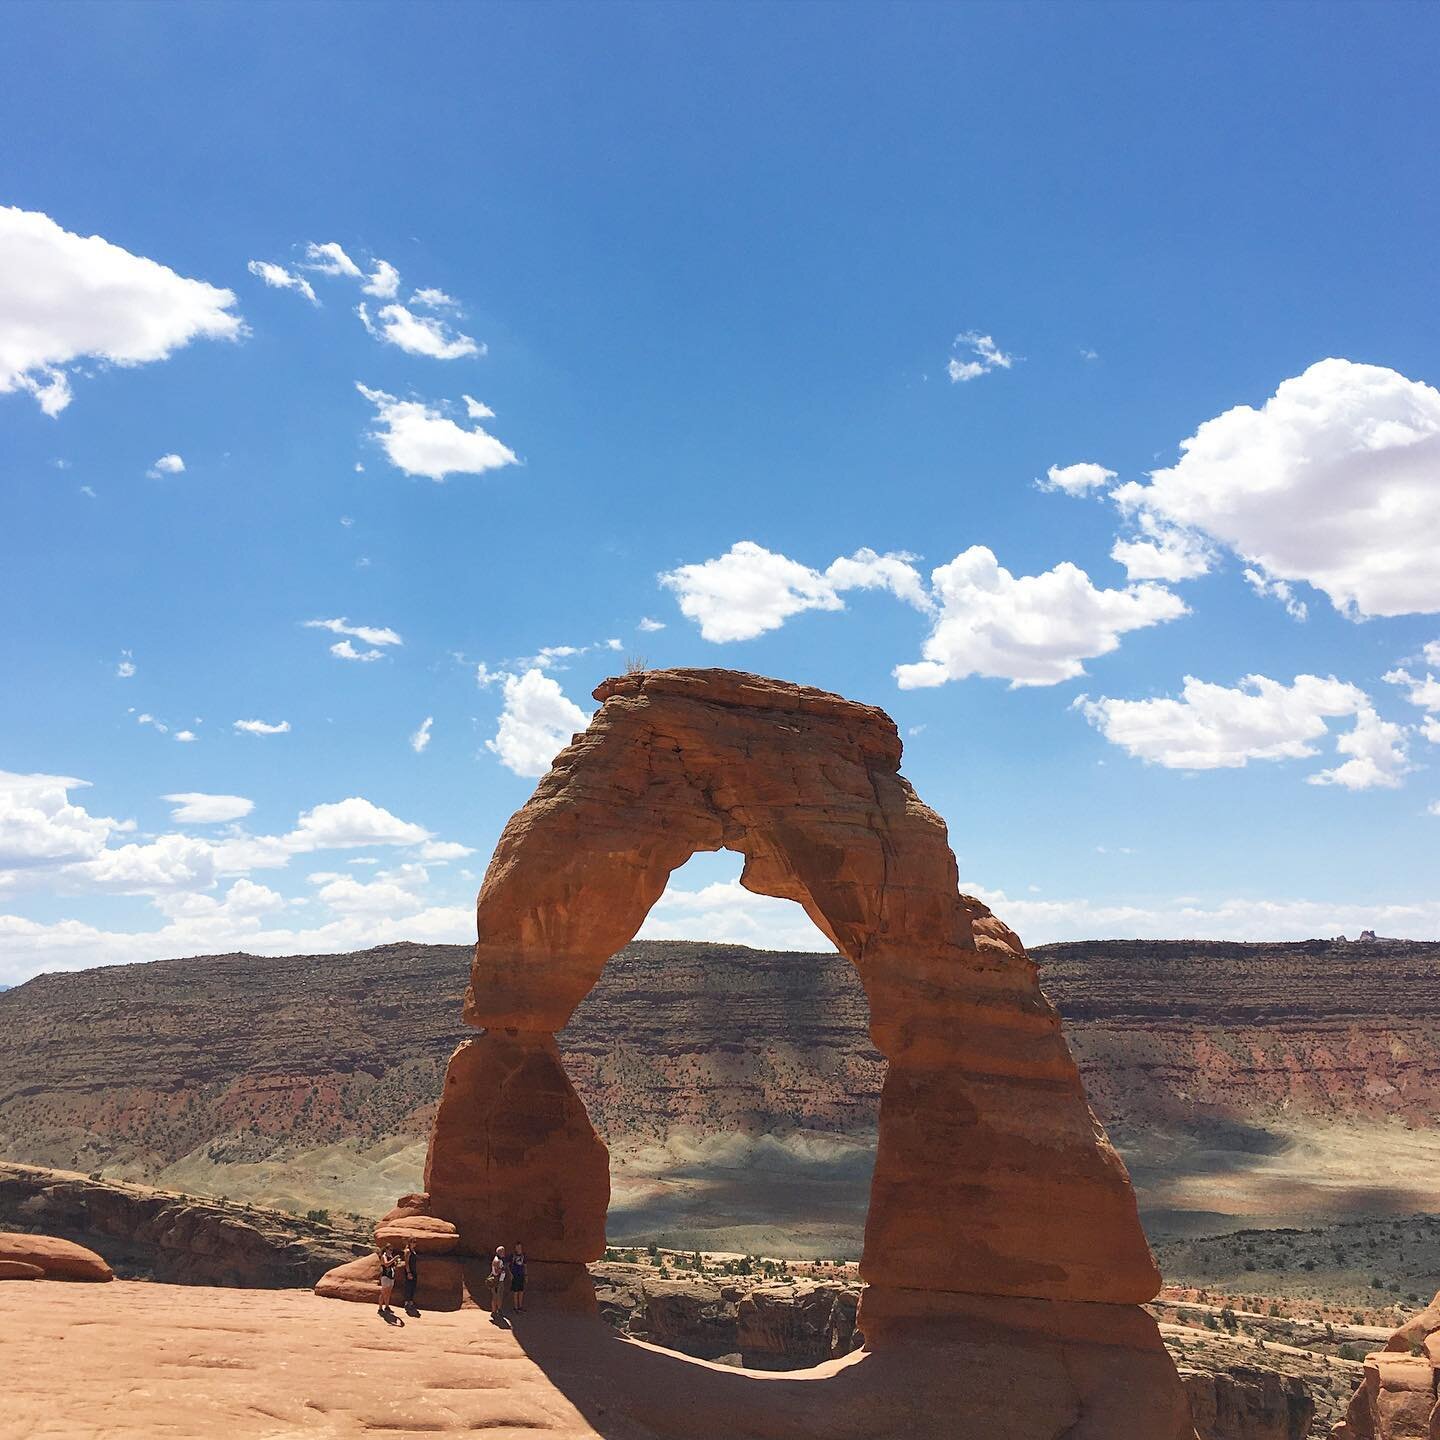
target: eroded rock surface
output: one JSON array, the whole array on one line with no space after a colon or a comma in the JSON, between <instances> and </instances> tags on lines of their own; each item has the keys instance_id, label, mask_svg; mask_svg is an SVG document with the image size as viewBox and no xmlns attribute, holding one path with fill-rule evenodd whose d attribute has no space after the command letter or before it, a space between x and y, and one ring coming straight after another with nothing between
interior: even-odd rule
<instances>
[{"instance_id":1,"label":"eroded rock surface","mask_svg":"<svg viewBox=\"0 0 1440 1440\"><path fill-rule=\"evenodd\" d=\"M0 1261L39 1272L38 1277L14 1272L9 1278L38 1278L49 1280L92 1282L106 1282L114 1279L113 1271L103 1257L88 1248L64 1239L41 1234L0 1232Z\"/></svg>"},{"instance_id":2,"label":"eroded rock surface","mask_svg":"<svg viewBox=\"0 0 1440 1440\"><path fill-rule=\"evenodd\" d=\"M1385 1349L1365 1356L1363 1379L1342 1422L1331 1431L1332 1440L1433 1440L1440 1435L1440 1344L1440 1293L1429 1305L1389 1336Z\"/></svg>"}]
</instances>

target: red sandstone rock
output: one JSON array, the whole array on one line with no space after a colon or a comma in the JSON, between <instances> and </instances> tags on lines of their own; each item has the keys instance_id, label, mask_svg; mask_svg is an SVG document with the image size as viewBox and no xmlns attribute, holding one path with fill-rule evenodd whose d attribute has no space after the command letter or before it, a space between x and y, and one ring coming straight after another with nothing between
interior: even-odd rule
<instances>
[{"instance_id":1,"label":"red sandstone rock","mask_svg":"<svg viewBox=\"0 0 1440 1440\"><path fill-rule=\"evenodd\" d=\"M13 1279L38 1279L43 1277L44 1271L41 1266L34 1264L17 1260L0 1259L0 1280Z\"/></svg>"},{"instance_id":2,"label":"red sandstone rock","mask_svg":"<svg viewBox=\"0 0 1440 1440\"><path fill-rule=\"evenodd\" d=\"M422 1192L403 1195L397 1199L395 1206L381 1218L378 1223L383 1224L419 1215L429 1215L429 1195Z\"/></svg>"},{"instance_id":3,"label":"red sandstone rock","mask_svg":"<svg viewBox=\"0 0 1440 1440\"><path fill-rule=\"evenodd\" d=\"M505 828L478 899L478 936L465 1019L531 1044L564 1025L613 952L632 937L676 868L697 850L733 849L746 856L742 883L753 891L798 901L856 965L867 991L873 1041L891 1062L880 1111L880 1134L862 1273L873 1285L927 1291L1128 1303L1151 1298L1160 1287L1123 1166L1093 1118L1054 1013L1017 938L978 901L960 895L945 826L898 773L901 745L894 724L882 711L816 690L729 671L661 671L606 680L594 693L604 704ZM543 1177L556 1183L561 1212L550 1217L555 1233L598 1235L603 1219L600 1191L528 1160L523 1172L497 1169L483 1182L486 1197L518 1196ZM486 1132L478 1117L460 1124L452 1117L432 1137L430 1169L468 1175Z\"/></svg>"},{"instance_id":4,"label":"red sandstone rock","mask_svg":"<svg viewBox=\"0 0 1440 1440\"><path fill-rule=\"evenodd\" d=\"M82 1281L111 1281L114 1277L111 1268L101 1256L81 1245L54 1237L15 1232L0 1233L0 1261L13 1261L40 1268L44 1279Z\"/></svg>"},{"instance_id":5,"label":"red sandstone rock","mask_svg":"<svg viewBox=\"0 0 1440 1440\"><path fill-rule=\"evenodd\" d=\"M459 1233L455 1225L439 1218L405 1211L400 1217L383 1220L376 1225L375 1236L378 1245L390 1245L400 1248L409 1243L419 1255L440 1255L452 1252L459 1247Z\"/></svg>"},{"instance_id":6,"label":"red sandstone rock","mask_svg":"<svg viewBox=\"0 0 1440 1440\"><path fill-rule=\"evenodd\" d=\"M464 1252L489 1257L497 1246L522 1244L534 1261L582 1265L603 1255L605 1213L609 1197L608 1155L565 1073L552 1035L490 1033L460 1045L452 1055L433 1128L425 1178L432 1213L458 1226Z\"/></svg>"},{"instance_id":7,"label":"red sandstone rock","mask_svg":"<svg viewBox=\"0 0 1440 1440\"><path fill-rule=\"evenodd\" d=\"M1433 1332L1440 1331L1440 1293L1436 1294L1428 1306L1410 1318L1406 1323L1395 1330L1384 1347L1386 1351L1409 1354L1415 1346L1421 1345Z\"/></svg>"},{"instance_id":8,"label":"red sandstone rock","mask_svg":"<svg viewBox=\"0 0 1440 1440\"><path fill-rule=\"evenodd\" d=\"M1369 1354L1364 1361L1364 1378L1351 1403L1344 1421L1331 1431L1332 1440L1433 1440L1440 1432L1440 1417L1436 1413L1434 1368L1427 1357L1384 1351Z\"/></svg>"}]
</instances>

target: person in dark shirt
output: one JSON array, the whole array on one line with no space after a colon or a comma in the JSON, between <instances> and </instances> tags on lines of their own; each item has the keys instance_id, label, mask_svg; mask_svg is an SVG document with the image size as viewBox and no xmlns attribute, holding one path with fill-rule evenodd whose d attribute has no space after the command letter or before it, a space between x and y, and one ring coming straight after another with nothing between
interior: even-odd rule
<instances>
[{"instance_id":1,"label":"person in dark shirt","mask_svg":"<svg viewBox=\"0 0 1440 1440\"><path fill-rule=\"evenodd\" d=\"M511 1292L514 1298L514 1307L517 1312L523 1311L526 1273L526 1259L522 1244L518 1244L514 1247L510 1260Z\"/></svg>"},{"instance_id":2,"label":"person in dark shirt","mask_svg":"<svg viewBox=\"0 0 1440 1440\"><path fill-rule=\"evenodd\" d=\"M418 1280L418 1256L413 1244L406 1242L401 1257L401 1273L404 1279L404 1307L407 1313L413 1316L418 1313L415 1301L415 1297Z\"/></svg>"}]
</instances>

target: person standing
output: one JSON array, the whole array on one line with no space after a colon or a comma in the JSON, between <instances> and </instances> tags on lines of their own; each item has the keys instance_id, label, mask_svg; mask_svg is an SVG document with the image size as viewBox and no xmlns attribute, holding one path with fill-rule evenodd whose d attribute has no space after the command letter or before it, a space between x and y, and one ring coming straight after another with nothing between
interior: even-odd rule
<instances>
[{"instance_id":1,"label":"person standing","mask_svg":"<svg viewBox=\"0 0 1440 1440\"><path fill-rule=\"evenodd\" d=\"M407 1313L412 1315L417 1312L415 1297L418 1281L418 1255L412 1243L407 1241L401 1255L401 1272L404 1278L404 1306Z\"/></svg>"},{"instance_id":2,"label":"person standing","mask_svg":"<svg viewBox=\"0 0 1440 1440\"><path fill-rule=\"evenodd\" d=\"M514 1309L518 1312L523 1311L524 1305L526 1262L523 1246L518 1244L514 1247L509 1264L511 1292L514 1298Z\"/></svg>"},{"instance_id":3,"label":"person standing","mask_svg":"<svg viewBox=\"0 0 1440 1440\"><path fill-rule=\"evenodd\" d=\"M491 1310L492 1322L499 1322L510 1280L510 1276L505 1247L498 1246L492 1259L488 1283L490 1290Z\"/></svg>"},{"instance_id":4,"label":"person standing","mask_svg":"<svg viewBox=\"0 0 1440 1440\"><path fill-rule=\"evenodd\" d=\"M391 1314L391 1302L395 1283L397 1264L399 1257L392 1247L387 1243L380 1252L379 1304L377 1313L388 1319Z\"/></svg>"}]
</instances>

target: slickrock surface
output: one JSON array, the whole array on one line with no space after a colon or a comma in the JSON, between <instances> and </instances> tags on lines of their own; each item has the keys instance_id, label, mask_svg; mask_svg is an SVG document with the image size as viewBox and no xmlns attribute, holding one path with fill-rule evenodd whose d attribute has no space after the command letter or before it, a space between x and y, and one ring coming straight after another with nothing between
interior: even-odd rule
<instances>
[{"instance_id":1,"label":"slickrock surface","mask_svg":"<svg viewBox=\"0 0 1440 1440\"><path fill-rule=\"evenodd\" d=\"M8 1238L38 1244L43 1236L59 1236L50 1244L84 1246L99 1252L122 1275L183 1283L253 1287L292 1287L310 1285L331 1267L356 1256L366 1245L366 1239L292 1216L112 1182L97 1182L70 1172L0 1163L0 1225L41 1232ZM0 1241L0 1254L10 1253Z\"/></svg>"},{"instance_id":2,"label":"slickrock surface","mask_svg":"<svg viewBox=\"0 0 1440 1440\"><path fill-rule=\"evenodd\" d=\"M804 1372L756 1373L694 1360L622 1338L597 1321L527 1314L516 1329L497 1329L478 1311L428 1314L389 1327L367 1306L330 1304L302 1292L247 1292L119 1281L107 1286L26 1285L22 1323L5 1332L6 1394L0 1417L2 1440L153 1440L157 1436L292 1437L418 1436L479 1433L570 1440L1017 1440L1066 1434L1067 1440L1156 1440L1133 1428L1121 1408L1085 1405L1076 1387L1109 1362L1104 1347L1052 1344L1033 1350L1016 1370L1015 1335L996 1325L991 1339L964 1346L880 1355L857 1353ZM1033 1425L1037 1406L1054 1418L1043 1432Z\"/></svg>"}]
</instances>

